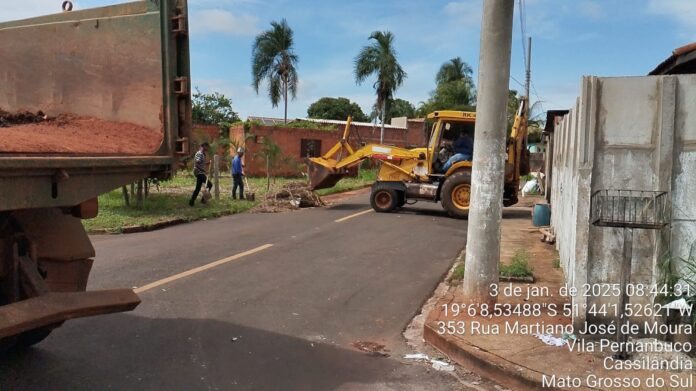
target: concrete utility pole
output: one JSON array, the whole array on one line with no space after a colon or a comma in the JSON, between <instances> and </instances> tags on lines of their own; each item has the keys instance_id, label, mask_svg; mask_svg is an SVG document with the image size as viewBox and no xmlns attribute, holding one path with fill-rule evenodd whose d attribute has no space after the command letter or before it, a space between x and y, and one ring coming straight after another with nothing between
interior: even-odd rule
<instances>
[{"instance_id":1,"label":"concrete utility pole","mask_svg":"<svg viewBox=\"0 0 696 391\"><path fill-rule=\"evenodd\" d=\"M486 303L493 303L498 299L489 294L490 284L498 284L498 265L500 257L500 226L502 215L502 201L504 178L506 131L506 116L509 85L514 2L509 0L484 0L481 33L476 125L475 130L471 197L466 249L465 272L463 283L464 294L471 302Z\"/></svg>"},{"instance_id":2,"label":"concrete utility pole","mask_svg":"<svg viewBox=\"0 0 696 391\"><path fill-rule=\"evenodd\" d=\"M530 108L531 102L530 96L531 76L531 54L532 38L529 36L528 41L526 54L525 75L525 94L527 101L525 108L525 118L529 119ZM525 137L525 148L527 148L529 135L529 133L527 130Z\"/></svg>"},{"instance_id":3,"label":"concrete utility pole","mask_svg":"<svg viewBox=\"0 0 696 391\"><path fill-rule=\"evenodd\" d=\"M532 38L529 36L528 41L526 54L525 75L525 95L530 102L530 95L531 75L531 54ZM527 105L527 111L529 106Z\"/></svg>"}]
</instances>

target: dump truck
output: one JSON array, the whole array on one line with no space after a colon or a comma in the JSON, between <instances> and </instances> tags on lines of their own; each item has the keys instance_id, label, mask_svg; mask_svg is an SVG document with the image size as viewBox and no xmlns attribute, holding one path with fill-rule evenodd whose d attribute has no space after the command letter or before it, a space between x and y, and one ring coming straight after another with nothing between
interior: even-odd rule
<instances>
[{"instance_id":1,"label":"dump truck","mask_svg":"<svg viewBox=\"0 0 696 391\"><path fill-rule=\"evenodd\" d=\"M30 346L46 338L51 331L69 319L135 309L141 299L130 289L86 291L95 251L80 220L95 217L98 212L97 196L147 177L165 179L170 177L182 158L188 156L191 127L191 108L187 0L147 0L0 23L0 186L0 350Z\"/></svg>"},{"instance_id":2,"label":"dump truck","mask_svg":"<svg viewBox=\"0 0 696 391\"><path fill-rule=\"evenodd\" d=\"M364 160L381 161L376 182L372 186L370 200L372 208L378 212L392 212L410 202L424 201L439 202L449 215L456 218L467 218L470 204L472 159L456 161L447 168L446 163L455 152L453 145L462 134L469 135L473 140L476 116L475 112L445 110L432 112L427 118L432 125L427 146L411 149L379 144L369 144L355 150L350 142L350 121L349 117L341 140L322 156L306 159L311 189L332 188L339 180L348 175ZM517 111L506 147L505 180L503 196L504 207L517 204L520 176L528 173L528 157L526 153L527 113L526 107L527 101L524 97Z\"/></svg>"}]
</instances>

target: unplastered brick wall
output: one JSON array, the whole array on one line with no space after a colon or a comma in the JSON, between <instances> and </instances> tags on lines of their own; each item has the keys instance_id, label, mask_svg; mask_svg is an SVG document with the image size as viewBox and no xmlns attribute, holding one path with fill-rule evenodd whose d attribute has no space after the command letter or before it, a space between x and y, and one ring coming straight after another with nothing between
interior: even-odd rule
<instances>
[{"instance_id":1,"label":"unplastered brick wall","mask_svg":"<svg viewBox=\"0 0 696 391\"><path fill-rule=\"evenodd\" d=\"M246 150L245 159L245 169L248 176L266 176L266 165L261 153L264 140L268 138L280 147L285 161L272 167L271 173L276 176L300 176L307 171L303 161L308 142L318 149L320 156L326 153L341 139L344 129L344 125L336 125L335 130L323 130L274 126L252 125L245 131L243 125L235 125L230 130L230 137L245 145ZM425 146L425 135L423 122L418 120L408 120L408 128L386 128L384 144L403 147ZM380 143L380 126L352 125L349 141L355 150L365 144ZM305 150L302 149L304 140Z\"/></svg>"},{"instance_id":2,"label":"unplastered brick wall","mask_svg":"<svg viewBox=\"0 0 696 391\"><path fill-rule=\"evenodd\" d=\"M220 131L219 127L215 125L194 124L193 127L194 141L197 145L200 142L206 141L211 142L219 138Z\"/></svg>"}]
</instances>

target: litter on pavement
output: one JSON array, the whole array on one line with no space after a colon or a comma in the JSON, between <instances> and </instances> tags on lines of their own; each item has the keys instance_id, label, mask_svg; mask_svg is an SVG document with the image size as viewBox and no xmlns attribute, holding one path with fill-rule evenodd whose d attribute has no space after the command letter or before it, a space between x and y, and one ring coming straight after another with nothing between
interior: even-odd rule
<instances>
[{"instance_id":1,"label":"litter on pavement","mask_svg":"<svg viewBox=\"0 0 696 391\"><path fill-rule=\"evenodd\" d=\"M433 359L431 361L433 369L440 371L450 372L454 371L454 366L446 362Z\"/></svg>"},{"instance_id":2,"label":"litter on pavement","mask_svg":"<svg viewBox=\"0 0 696 391\"><path fill-rule=\"evenodd\" d=\"M544 343L551 346L561 347L566 345L566 340L562 338L555 337L551 335L547 334L535 334L534 336L539 339Z\"/></svg>"},{"instance_id":3,"label":"litter on pavement","mask_svg":"<svg viewBox=\"0 0 696 391\"><path fill-rule=\"evenodd\" d=\"M454 371L454 366L444 361L439 360L435 359L430 359L426 354L418 353L413 354L405 354L404 359L416 360L429 361L434 369L440 371L444 371L449 372Z\"/></svg>"},{"instance_id":4,"label":"litter on pavement","mask_svg":"<svg viewBox=\"0 0 696 391\"><path fill-rule=\"evenodd\" d=\"M421 353L417 353L415 354L408 354L404 356L405 359L422 360L427 360L430 358L426 355Z\"/></svg>"}]
</instances>

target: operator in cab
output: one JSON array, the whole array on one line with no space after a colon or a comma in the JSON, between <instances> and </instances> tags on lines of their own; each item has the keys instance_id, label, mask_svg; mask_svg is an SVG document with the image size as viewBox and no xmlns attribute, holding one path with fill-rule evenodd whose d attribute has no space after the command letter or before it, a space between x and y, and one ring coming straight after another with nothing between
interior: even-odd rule
<instances>
[{"instance_id":1,"label":"operator in cab","mask_svg":"<svg viewBox=\"0 0 696 391\"><path fill-rule=\"evenodd\" d=\"M473 156L473 139L468 132L462 132L457 139L453 142L452 147L454 153L447 161L442 168L442 172L445 173L456 163L460 161L471 161Z\"/></svg>"}]
</instances>

